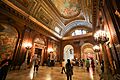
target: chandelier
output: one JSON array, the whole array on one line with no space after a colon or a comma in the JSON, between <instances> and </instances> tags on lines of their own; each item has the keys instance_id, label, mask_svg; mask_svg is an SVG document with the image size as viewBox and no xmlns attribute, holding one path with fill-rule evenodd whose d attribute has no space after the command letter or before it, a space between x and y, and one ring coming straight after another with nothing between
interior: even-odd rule
<instances>
[{"instance_id":1,"label":"chandelier","mask_svg":"<svg viewBox=\"0 0 120 80\"><path fill-rule=\"evenodd\" d=\"M94 38L97 43L99 43L103 44L109 40L108 33L107 32L102 30L98 30L94 35Z\"/></svg>"},{"instance_id":2,"label":"chandelier","mask_svg":"<svg viewBox=\"0 0 120 80\"><path fill-rule=\"evenodd\" d=\"M100 47L97 45L96 44L93 48L93 49L95 52L99 52L100 51Z\"/></svg>"}]
</instances>

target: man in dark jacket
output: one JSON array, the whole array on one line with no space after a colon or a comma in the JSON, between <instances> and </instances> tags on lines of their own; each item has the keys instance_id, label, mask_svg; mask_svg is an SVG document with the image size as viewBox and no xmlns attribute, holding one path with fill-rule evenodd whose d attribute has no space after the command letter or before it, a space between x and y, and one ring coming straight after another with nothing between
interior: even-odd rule
<instances>
[{"instance_id":1,"label":"man in dark jacket","mask_svg":"<svg viewBox=\"0 0 120 80\"><path fill-rule=\"evenodd\" d=\"M7 75L7 73L9 69L11 63L10 56L6 57L6 55L4 54L0 55L2 56L2 60L0 64L0 80L5 80L5 79Z\"/></svg>"},{"instance_id":2,"label":"man in dark jacket","mask_svg":"<svg viewBox=\"0 0 120 80\"><path fill-rule=\"evenodd\" d=\"M66 70L67 80L72 80L73 71L73 67L70 62L70 58L69 60L68 58L66 66Z\"/></svg>"}]
</instances>

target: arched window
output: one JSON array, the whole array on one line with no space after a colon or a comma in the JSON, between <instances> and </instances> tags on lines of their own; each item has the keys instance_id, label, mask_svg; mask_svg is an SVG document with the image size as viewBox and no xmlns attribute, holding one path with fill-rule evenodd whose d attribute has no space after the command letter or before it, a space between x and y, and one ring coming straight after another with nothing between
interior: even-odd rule
<instances>
[{"instance_id":1,"label":"arched window","mask_svg":"<svg viewBox=\"0 0 120 80\"><path fill-rule=\"evenodd\" d=\"M72 36L80 35L88 33L86 32L88 31L81 29L79 30L74 30L76 31L72 32Z\"/></svg>"},{"instance_id":2,"label":"arched window","mask_svg":"<svg viewBox=\"0 0 120 80\"><path fill-rule=\"evenodd\" d=\"M59 27L55 27L55 31L58 33L60 33L60 28Z\"/></svg>"}]
</instances>

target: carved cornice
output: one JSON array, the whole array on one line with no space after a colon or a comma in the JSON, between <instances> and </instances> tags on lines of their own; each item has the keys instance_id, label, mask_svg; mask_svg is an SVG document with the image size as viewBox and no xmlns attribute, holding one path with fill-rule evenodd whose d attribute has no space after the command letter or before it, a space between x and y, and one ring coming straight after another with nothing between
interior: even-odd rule
<instances>
[{"instance_id":1,"label":"carved cornice","mask_svg":"<svg viewBox=\"0 0 120 80\"><path fill-rule=\"evenodd\" d=\"M92 15L92 21L93 31L95 31L95 29L97 21L97 17L99 9L99 5L98 4L99 0L93 0L93 7L92 11L93 9L92 13L93 17Z\"/></svg>"},{"instance_id":2,"label":"carved cornice","mask_svg":"<svg viewBox=\"0 0 120 80\"><path fill-rule=\"evenodd\" d=\"M60 16L57 11L58 10L54 8L56 7L52 7L54 6L50 4L52 3L48 3L52 1L48 0L25 0L26 1L24 4L24 0L1 0L6 4L7 4L8 7L4 7L4 5L2 8L7 11L9 12L18 18L22 20L23 20L26 25L30 25L37 26L32 28L39 29L37 27L42 28L43 29L44 29L50 33L51 33L58 38L62 38L62 36L60 35L64 35L65 31L67 31L74 27L76 26L71 27L70 28L69 23L71 24L70 22L73 22L77 20L78 19L80 19L80 16L77 15L77 16L78 17L74 16L76 18L69 19L65 19ZM93 0L93 26L97 25L96 24L97 11L98 7L97 6L98 2L97 0ZM61 30L61 34L60 34L56 32L55 31L54 29L57 25ZM88 8L83 8L86 10L84 11L89 10L92 8L90 7L89 9L89 7L90 5L87 6ZM87 26L91 27L91 23ZM74 24L78 23L76 22L74 23L73 24ZM86 14L82 14L85 15L86 17ZM65 22L65 26L64 24ZM80 24L81 26L81 23ZM68 28L70 29L67 29Z\"/></svg>"},{"instance_id":3,"label":"carved cornice","mask_svg":"<svg viewBox=\"0 0 120 80\"><path fill-rule=\"evenodd\" d=\"M9 7L5 8L8 9L11 7L11 10L12 8L14 10L17 15L15 16L22 18L20 19L26 20L28 24L31 23L34 25L39 25L39 27L43 28L53 34L55 34L53 35L59 38L61 38L61 36L47 27L47 26L44 25L40 22L30 15L28 14L24 11L13 4L9 1L7 0L3 0L3 2L9 6L11 6L8 8ZM19 13L20 16L18 16Z\"/></svg>"},{"instance_id":4,"label":"carved cornice","mask_svg":"<svg viewBox=\"0 0 120 80\"><path fill-rule=\"evenodd\" d=\"M84 35L73 36L63 37L62 40L71 40L82 39L90 37L92 37L92 33L88 33Z\"/></svg>"}]
</instances>

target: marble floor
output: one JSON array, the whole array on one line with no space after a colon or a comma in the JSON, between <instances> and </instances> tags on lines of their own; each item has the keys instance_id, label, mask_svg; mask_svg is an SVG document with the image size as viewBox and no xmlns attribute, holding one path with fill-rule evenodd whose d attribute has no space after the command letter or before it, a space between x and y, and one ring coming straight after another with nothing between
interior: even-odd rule
<instances>
[{"instance_id":1,"label":"marble floor","mask_svg":"<svg viewBox=\"0 0 120 80\"><path fill-rule=\"evenodd\" d=\"M39 70L36 74L36 71L33 75L34 75L33 78L32 78L32 74L30 76L30 72L33 72L29 69L25 70L20 70L10 71L7 76L6 80L31 80L30 78L33 80L67 80L66 77L67 76L63 73L62 75L61 72L61 67L51 67L53 68L45 66L41 66L40 65ZM90 72L87 72L84 67L83 69L80 67L74 66L73 71L74 73L72 77L72 80L100 80L99 76L95 71L94 74L90 68Z\"/></svg>"}]
</instances>

